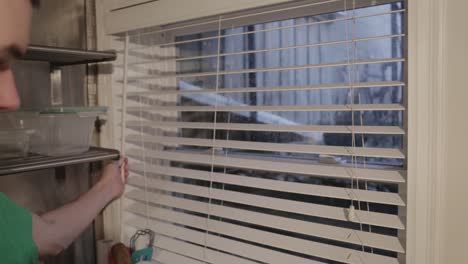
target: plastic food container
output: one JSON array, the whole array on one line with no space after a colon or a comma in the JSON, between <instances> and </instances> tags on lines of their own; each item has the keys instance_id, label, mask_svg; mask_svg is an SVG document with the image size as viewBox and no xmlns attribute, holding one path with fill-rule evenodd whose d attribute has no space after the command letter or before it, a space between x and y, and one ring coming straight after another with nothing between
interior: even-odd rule
<instances>
[{"instance_id":1,"label":"plastic food container","mask_svg":"<svg viewBox=\"0 0 468 264\"><path fill-rule=\"evenodd\" d=\"M30 138L34 131L26 129L4 129L0 131L0 158L3 159L25 157L28 155L30 146Z\"/></svg>"},{"instance_id":2,"label":"plastic food container","mask_svg":"<svg viewBox=\"0 0 468 264\"><path fill-rule=\"evenodd\" d=\"M24 115L18 115L14 112L8 111L0 111L0 158L3 159L25 157L28 155L30 148L30 139L35 130L25 127L22 117Z\"/></svg>"},{"instance_id":3,"label":"plastic food container","mask_svg":"<svg viewBox=\"0 0 468 264\"><path fill-rule=\"evenodd\" d=\"M31 138L31 152L49 156L57 156L77 154L88 151L90 147L93 129L96 117L105 113L107 109L103 107L83 108L73 107L56 107L38 110L27 110L31 115L23 119L26 127L30 127L34 129L34 133ZM35 113L35 117L31 118Z\"/></svg>"}]
</instances>

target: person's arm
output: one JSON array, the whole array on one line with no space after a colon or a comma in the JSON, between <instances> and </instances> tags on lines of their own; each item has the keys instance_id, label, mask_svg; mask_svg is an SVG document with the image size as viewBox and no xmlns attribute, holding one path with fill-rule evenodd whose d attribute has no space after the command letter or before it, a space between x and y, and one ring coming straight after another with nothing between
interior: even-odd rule
<instances>
[{"instance_id":1,"label":"person's arm","mask_svg":"<svg viewBox=\"0 0 468 264\"><path fill-rule=\"evenodd\" d=\"M69 246L86 228L107 204L122 194L128 177L128 164L127 159L123 159L118 162L114 162L107 165L104 169L100 181L93 186L88 192L84 194L75 201L60 208L44 214L40 216L33 214L33 239L38 249L40 256L56 255ZM125 173L121 177L121 171L120 166L124 166Z\"/></svg>"}]
</instances>

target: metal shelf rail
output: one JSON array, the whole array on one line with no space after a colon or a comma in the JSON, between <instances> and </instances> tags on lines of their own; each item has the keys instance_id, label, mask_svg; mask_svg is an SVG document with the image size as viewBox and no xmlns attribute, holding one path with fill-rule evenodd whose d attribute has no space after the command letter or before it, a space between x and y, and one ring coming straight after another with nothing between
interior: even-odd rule
<instances>
[{"instance_id":1,"label":"metal shelf rail","mask_svg":"<svg viewBox=\"0 0 468 264\"><path fill-rule=\"evenodd\" d=\"M0 160L0 176L44 169L53 168L83 163L94 162L108 160L117 160L120 156L119 151L111 149L91 147L90 150L84 153L80 154L56 157L51 157L33 154L25 158L10 159Z\"/></svg>"},{"instance_id":2,"label":"metal shelf rail","mask_svg":"<svg viewBox=\"0 0 468 264\"><path fill-rule=\"evenodd\" d=\"M96 63L101 62L114 61L117 55L115 51L94 51L75 49L45 46L30 45L25 55L20 59L23 60L40 61L49 62L52 67L57 67L81 64Z\"/></svg>"}]
</instances>

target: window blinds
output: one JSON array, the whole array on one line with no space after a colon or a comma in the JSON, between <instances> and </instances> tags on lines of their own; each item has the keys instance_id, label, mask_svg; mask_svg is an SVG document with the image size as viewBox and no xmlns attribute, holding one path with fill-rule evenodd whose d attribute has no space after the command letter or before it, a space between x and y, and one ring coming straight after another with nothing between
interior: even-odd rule
<instances>
[{"instance_id":1,"label":"window blinds","mask_svg":"<svg viewBox=\"0 0 468 264\"><path fill-rule=\"evenodd\" d=\"M405 3L396 1L323 0L319 1L303 1L148 30L143 30L116 37L114 43L121 55L114 69L115 104L116 143L130 159L131 174L122 207L124 242L128 240L136 228L150 228L156 232L154 260L160 263L354 263L358 264L397 263L404 257L406 166L405 161L405 106Z\"/></svg>"}]
</instances>

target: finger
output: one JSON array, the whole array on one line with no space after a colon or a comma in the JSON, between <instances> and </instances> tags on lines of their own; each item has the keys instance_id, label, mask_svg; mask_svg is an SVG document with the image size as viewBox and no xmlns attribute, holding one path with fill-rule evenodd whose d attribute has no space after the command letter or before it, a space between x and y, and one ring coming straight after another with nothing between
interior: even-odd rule
<instances>
[{"instance_id":1,"label":"finger","mask_svg":"<svg viewBox=\"0 0 468 264\"><path fill-rule=\"evenodd\" d=\"M124 158L120 158L118 162L119 167L121 167L124 163Z\"/></svg>"}]
</instances>

